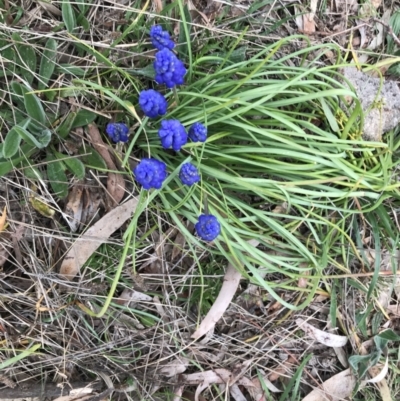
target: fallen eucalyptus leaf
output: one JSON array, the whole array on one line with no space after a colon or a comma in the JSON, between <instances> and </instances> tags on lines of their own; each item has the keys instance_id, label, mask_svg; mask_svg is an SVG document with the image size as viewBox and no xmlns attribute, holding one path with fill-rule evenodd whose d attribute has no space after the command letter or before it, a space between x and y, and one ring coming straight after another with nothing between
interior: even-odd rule
<instances>
[{"instance_id":1,"label":"fallen eucalyptus leaf","mask_svg":"<svg viewBox=\"0 0 400 401\"><path fill-rule=\"evenodd\" d=\"M325 332L316 328L302 319L296 319L296 323L299 327L301 329L308 335L320 343L325 345L329 347L340 347L344 346L347 342L348 338L344 336L341 336Z\"/></svg>"},{"instance_id":2,"label":"fallen eucalyptus leaf","mask_svg":"<svg viewBox=\"0 0 400 401\"><path fill-rule=\"evenodd\" d=\"M60 270L60 274L65 278L69 280L73 279L83 265L102 243L104 243L111 235L115 231L133 215L138 203L138 199L134 198L118 206L104 216L83 234L73 245L68 252L63 261Z\"/></svg>"},{"instance_id":3,"label":"fallen eucalyptus leaf","mask_svg":"<svg viewBox=\"0 0 400 401\"><path fill-rule=\"evenodd\" d=\"M238 287L241 277L241 273L230 263L225 274L223 284L216 300L196 331L191 336L191 338L197 339L205 334L212 329L213 329L228 307L234 296ZM249 241L249 243L255 247L258 245L258 241Z\"/></svg>"}]
</instances>

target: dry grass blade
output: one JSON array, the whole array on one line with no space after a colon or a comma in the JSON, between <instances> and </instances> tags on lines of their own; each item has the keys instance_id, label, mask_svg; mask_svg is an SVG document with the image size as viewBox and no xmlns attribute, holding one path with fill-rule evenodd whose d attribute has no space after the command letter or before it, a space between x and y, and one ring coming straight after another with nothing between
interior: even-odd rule
<instances>
[{"instance_id":1,"label":"dry grass blade","mask_svg":"<svg viewBox=\"0 0 400 401\"><path fill-rule=\"evenodd\" d=\"M65 279L72 280L79 271L82 266L97 249L97 248L109 238L111 234L119 228L132 216L138 203L138 199L134 198L117 207L107 214L95 224L87 230L85 234L75 242L65 257L60 269L60 273Z\"/></svg>"}]
</instances>

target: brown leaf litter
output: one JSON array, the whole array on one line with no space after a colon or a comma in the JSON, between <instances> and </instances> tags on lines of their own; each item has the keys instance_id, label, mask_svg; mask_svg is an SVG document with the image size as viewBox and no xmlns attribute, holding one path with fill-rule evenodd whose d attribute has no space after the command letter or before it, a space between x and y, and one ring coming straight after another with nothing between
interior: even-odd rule
<instances>
[{"instance_id":1,"label":"brown leaf litter","mask_svg":"<svg viewBox=\"0 0 400 401\"><path fill-rule=\"evenodd\" d=\"M78 273L83 265L98 248L102 244L110 238L111 234L119 228L134 214L138 201L136 198L132 198L132 199L115 208L104 216L96 223L87 230L81 237L76 240L64 258L60 270L60 275L69 280L72 280Z\"/></svg>"}]
</instances>

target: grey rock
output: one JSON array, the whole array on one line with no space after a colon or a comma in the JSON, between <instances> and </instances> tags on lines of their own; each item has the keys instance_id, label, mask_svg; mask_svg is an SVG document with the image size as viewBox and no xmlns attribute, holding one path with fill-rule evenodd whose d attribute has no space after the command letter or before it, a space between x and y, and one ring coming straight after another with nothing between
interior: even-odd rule
<instances>
[{"instance_id":1,"label":"grey rock","mask_svg":"<svg viewBox=\"0 0 400 401\"><path fill-rule=\"evenodd\" d=\"M367 74L360 71L353 67L345 67L342 72L344 76L353 85L360 100L362 108L365 113L363 135L363 139L371 141L380 141L383 134L395 128L400 122L400 90L396 82L392 81L384 81L379 92L381 83L379 78L372 77Z\"/></svg>"}]
</instances>

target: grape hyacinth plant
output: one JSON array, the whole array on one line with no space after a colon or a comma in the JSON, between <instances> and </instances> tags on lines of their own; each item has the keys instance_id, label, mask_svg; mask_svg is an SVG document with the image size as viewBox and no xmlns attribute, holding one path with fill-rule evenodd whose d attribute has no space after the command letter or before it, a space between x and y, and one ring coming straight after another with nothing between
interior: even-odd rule
<instances>
[{"instance_id":1,"label":"grape hyacinth plant","mask_svg":"<svg viewBox=\"0 0 400 401\"><path fill-rule=\"evenodd\" d=\"M202 124L198 122L195 122L190 128L188 132L188 135L192 142L205 142L207 138L207 128Z\"/></svg>"},{"instance_id":2,"label":"grape hyacinth plant","mask_svg":"<svg viewBox=\"0 0 400 401\"><path fill-rule=\"evenodd\" d=\"M168 32L163 30L161 26L157 25L154 25L150 30L150 37L152 44L156 49L161 50L165 48L171 50L175 47L175 43L170 39L170 36Z\"/></svg>"},{"instance_id":3,"label":"grape hyacinth plant","mask_svg":"<svg viewBox=\"0 0 400 401\"><path fill-rule=\"evenodd\" d=\"M150 89L148 90L144 90L140 93L139 98L139 104L144 113L147 117L154 118L164 115L167 111L168 104L164 96L155 90Z\"/></svg>"},{"instance_id":4,"label":"grape hyacinth plant","mask_svg":"<svg viewBox=\"0 0 400 401\"><path fill-rule=\"evenodd\" d=\"M153 66L155 71L155 81L159 84L165 84L167 88L173 89L176 101L178 103L176 86L184 84L184 77L186 73L186 69L183 63L172 50L175 45L168 32L163 30L161 26L155 25L150 30L150 37L152 45L157 49ZM207 138L207 129L201 122L195 122L190 128L188 133L180 121L175 119L163 119L158 132L162 147L166 149L172 149L177 152L186 144L189 137L192 142L205 142ZM137 166L132 170L136 180L145 190L156 189L161 189L167 175L167 166L163 161L150 157L141 160ZM138 102L141 109L146 117L153 118L163 116L167 113L168 103L165 97L155 89L148 89L140 91ZM195 228L198 235L203 241L212 241L219 235L221 228L216 216L208 214L203 214L199 218ZM183 185L191 186L201 181L200 174L196 166L191 163L184 163L179 172L179 178ZM106 133L113 142L127 142L129 130L125 123L109 123L106 128Z\"/></svg>"},{"instance_id":5,"label":"grape hyacinth plant","mask_svg":"<svg viewBox=\"0 0 400 401\"><path fill-rule=\"evenodd\" d=\"M137 181L142 185L144 189L148 190L152 188L159 189L161 188L164 181L167 176L166 164L159 160L152 158L143 158L133 171L134 174Z\"/></svg>"},{"instance_id":6,"label":"grape hyacinth plant","mask_svg":"<svg viewBox=\"0 0 400 401\"><path fill-rule=\"evenodd\" d=\"M158 132L163 148L168 149L172 147L173 150L178 151L187 143L188 136L184 127L178 120L163 120L161 123L161 127Z\"/></svg>"},{"instance_id":7,"label":"grape hyacinth plant","mask_svg":"<svg viewBox=\"0 0 400 401\"><path fill-rule=\"evenodd\" d=\"M198 221L195 226L195 230L200 238L206 241L212 241L220 234L221 228L219 223L217 219L214 215L206 214L202 214L204 215L200 215Z\"/></svg>"},{"instance_id":8,"label":"grape hyacinth plant","mask_svg":"<svg viewBox=\"0 0 400 401\"><path fill-rule=\"evenodd\" d=\"M179 173L179 177L183 184L189 186L191 186L196 183L200 181L200 177L198 169L191 163L186 163L182 165L182 166Z\"/></svg>"},{"instance_id":9,"label":"grape hyacinth plant","mask_svg":"<svg viewBox=\"0 0 400 401\"><path fill-rule=\"evenodd\" d=\"M183 63L171 50L165 48L156 53L155 57L154 68L156 73L155 75L155 79L158 84L165 84L169 88L173 88L177 85L182 85L184 82L184 77L186 73L186 69Z\"/></svg>"},{"instance_id":10,"label":"grape hyacinth plant","mask_svg":"<svg viewBox=\"0 0 400 401\"><path fill-rule=\"evenodd\" d=\"M116 123L110 122L112 123L108 123L106 128L106 132L110 139L115 143L121 142L126 143L128 140L129 129L127 125L124 123Z\"/></svg>"}]
</instances>

